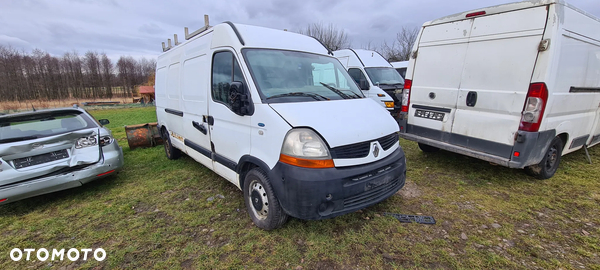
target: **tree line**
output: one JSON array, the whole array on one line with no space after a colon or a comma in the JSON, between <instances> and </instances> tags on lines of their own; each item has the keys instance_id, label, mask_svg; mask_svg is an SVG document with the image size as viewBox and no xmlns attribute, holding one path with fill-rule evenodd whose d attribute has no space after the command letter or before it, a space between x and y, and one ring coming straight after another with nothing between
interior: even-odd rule
<instances>
[{"instance_id":1,"label":"tree line","mask_svg":"<svg viewBox=\"0 0 600 270\"><path fill-rule=\"evenodd\" d=\"M13 48L0 45L0 101L51 100L56 100L73 98L82 99L108 98L130 96L134 90L134 86L146 83L149 77L153 76L156 65L156 60L143 58L137 60L130 56L121 56L116 64L104 53L99 53L95 51L88 51L83 55L79 55L76 51L68 52L59 57L51 55L43 50L36 49L28 53Z\"/></svg>"},{"instance_id":2,"label":"tree line","mask_svg":"<svg viewBox=\"0 0 600 270\"><path fill-rule=\"evenodd\" d=\"M418 35L419 28L413 28L404 27L396 34L396 38L390 42L385 41L378 46L369 43L361 46L361 48L375 51L379 53L390 62L401 61L408 61L410 57L412 48ZM313 37L319 40L324 46L333 51L342 49L351 48L351 40L343 29L340 29L332 24L326 25L322 23L312 23L296 32Z\"/></svg>"}]
</instances>

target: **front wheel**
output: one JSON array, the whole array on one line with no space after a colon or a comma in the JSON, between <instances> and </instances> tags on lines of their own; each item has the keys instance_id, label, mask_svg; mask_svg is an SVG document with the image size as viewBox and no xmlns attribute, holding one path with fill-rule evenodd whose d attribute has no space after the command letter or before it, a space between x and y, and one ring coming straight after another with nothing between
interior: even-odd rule
<instances>
[{"instance_id":1,"label":"front wheel","mask_svg":"<svg viewBox=\"0 0 600 270\"><path fill-rule=\"evenodd\" d=\"M254 168L247 173L244 182L244 186L243 190L244 194L244 200L249 214L255 225L260 228L266 230L272 230L280 227L287 221L288 216L281 207L266 174L259 168Z\"/></svg>"},{"instance_id":2,"label":"front wheel","mask_svg":"<svg viewBox=\"0 0 600 270\"><path fill-rule=\"evenodd\" d=\"M552 177L558 169L561 158L563 147L563 142L559 137L555 137L552 141L546 152L542 161L538 164L530 166L525 168L527 173L539 179L547 179Z\"/></svg>"}]
</instances>

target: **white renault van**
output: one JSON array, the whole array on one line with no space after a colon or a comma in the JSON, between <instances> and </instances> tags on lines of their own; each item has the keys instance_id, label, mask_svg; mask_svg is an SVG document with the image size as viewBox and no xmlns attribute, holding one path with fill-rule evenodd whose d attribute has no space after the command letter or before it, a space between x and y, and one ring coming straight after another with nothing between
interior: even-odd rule
<instances>
[{"instance_id":1,"label":"white renault van","mask_svg":"<svg viewBox=\"0 0 600 270\"><path fill-rule=\"evenodd\" d=\"M403 78L394 69L388 61L377 52L369 50L357 49L346 49L333 52L335 57L339 59L366 96L373 99L390 111L395 116L400 109L400 100L404 83Z\"/></svg>"},{"instance_id":2,"label":"white renault van","mask_svg":"<svg viewBox=\"0 0 600 270\"><path fill-rule=\"evenodd\" d=\"M159 127L163 135L166 154L169 159L175 159L184 153L215 172L242 190L249 215L257 226L267 230L277 228L286 222L288 215L302 219L324 219L355 211L377 203L396 193L404 185L406 170L404 153L399 145L398 126L394 119L373 100L362 97L360 90L337 59L316 39L295 33L227 22L186 35L187 41L163 48L164 53L158 57L156 75L156 108Z\"/></svg>"},{"instance_id":3,"label":"white renault van","mask_svg":"<svg viewBox=\"0 0 600 270\"><path fill-rule=\"evenodd\" d=\"M425 23L420 32L408 67L402 111L409 112L401 127L401 137L419 142L422 151L434 151L440 148L485 160L513 168L527 168L528 172L542 179L552 177L557 169L562 155L600 143L600 20L560 0L539 0L514 3L460 13Z\"/></svg>"}]
</instances>

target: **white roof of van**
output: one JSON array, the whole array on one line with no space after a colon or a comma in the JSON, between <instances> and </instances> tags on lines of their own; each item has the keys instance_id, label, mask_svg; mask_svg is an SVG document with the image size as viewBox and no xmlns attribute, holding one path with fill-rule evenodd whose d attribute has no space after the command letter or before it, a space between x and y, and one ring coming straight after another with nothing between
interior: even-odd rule
<instances>
[{"instance_id":1,"label":"white roof of van","mask_svg":"<svg viewBox=\"0 0 600 270\"><path fill-rule=\"evenodd\" d=\"M292 32L256 26L240 24L236 24L229 22L224 22L211 27L204 32L174 47L170 50L163 53L163 55L171 52L176 51L185 46L184 45L204 36L209 33L213 33L210 42L210 48L214 48L226 46L240 49L245 48L256 48L277 49L308 52L320 54L328 54L328 49L322 45L320 41L308 36Z\"/></svg>"},{"instance_id":2,"label":"white roof of van","mask_svg":"<svg viewBox=\"0 0 600 270\"><path fill-rule=\"evenodd\" d=\"M409 61L401 61L399 62L391 62L390 64L395 68L406 68L408 65Z\"/></svg>"},{"instance_id":3,"label":"white roof of van","mask_svg":"<svg viewBox=\"0 0 600 270\"><path fill-rule=\"evenodd\" d=\"M392 67L390 63L377 52L376 51L360 49L346 49L342 50L334 51L334 56L338 57L343 56L358 57L360 61L366 67Z\"/></svg>"},{"instance_id":4,"label":"white roof of van","mask_svg":"<svg viewBox=\"0 0 600 270\"><path fill-rule=\"evenodd\" d=\"M558 4L563 6L567 6L587 16L596 20L600 21L598 18L565 2L564 0L530 0L524 1L511 3L488 7L481 8L473 10L463 12L447 16L423 23L423 27L427 26L445 23L449 22L462 20L466 19L466 15L472 13L481 11L485 11L487 15L501 13L509 11L518 10L538 6L542 6L552 4Z\"/></svg>"}]
</instances>

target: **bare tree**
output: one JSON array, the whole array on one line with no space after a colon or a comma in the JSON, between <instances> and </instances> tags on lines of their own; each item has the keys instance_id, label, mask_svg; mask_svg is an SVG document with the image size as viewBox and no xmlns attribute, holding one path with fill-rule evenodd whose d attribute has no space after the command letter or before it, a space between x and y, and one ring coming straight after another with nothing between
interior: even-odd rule
<instances>
[{"instance_id":1,"label":"bare tree","mask_svg":"<svg viewBox=\"0 0 600 270\"><path fill-rule=\"evenodd\" d=\"M397 33L395 40L390 44L384 41L379 51L387 60L391 62L398 61L405 61L409 60L413 46L416 41L417 35L418 37L419 28L411 28L403 27L401 31Z\"/></svg>"},{"instance_id":2,"label":"bare tree","mask_svg":"<svg viewBox=\"0 0 600 270\"><path fill-rule=\"evenodd\" d=\"M325 25L322 23L312 23L314 24L309 24L306 28L299 30L298 33L310 36L315 38L322 42L324 46L333 51L340 50L340 49L349 48L351 44L350 40L348 36L343 29L338 29L334 24Z\"/></svg>"}]
</instances>

